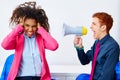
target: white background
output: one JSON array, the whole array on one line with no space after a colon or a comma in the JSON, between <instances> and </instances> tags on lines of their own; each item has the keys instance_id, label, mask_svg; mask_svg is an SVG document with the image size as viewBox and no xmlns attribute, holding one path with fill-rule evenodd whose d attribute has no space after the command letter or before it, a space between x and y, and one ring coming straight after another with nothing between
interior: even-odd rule
<instances>
[{"instance_id":1,"label":"white background","mask_svg":"<svg viewBox=\"0 0 120 80\"><path fill-rule=\"evenodd\" d=\"M96 12L106 12L112 15L112 16L114 20L114 24L110 32L110 34L114 37L116 41L120 44L120 38L119 34L120 30L120 10L119 8L120 4L120 0L36 0L38 6L39 4L46 12L47 16L48 16L51 29L50 30L52 36L57 40L59 44L59 48L55 51L46 51L46 56L49 64L52 65L80 65L80 63L77 57L77 54L73 44L74 35L62 36L62 26L64 22L69 25L74 26L72 27L81 26L86 26L88 29L88 34L84 36L83 37L83 44L85 48L85 52L86 51L91 48L92 45L94 41L92 32L89 27L90 27L91 24L92 14ZM18 5L25 2L30 0L3 0L1 3L0 8L1 12L0 13L0 27L1 25L0 34L0 44L2 40L11 30L9 27L9 20L12 14L12 12L15 8ZM3 65L6 58L9 54L14 53L14 51L8 51L4 50L0 45L0 70L2 70Z\"/></svg>"}]
</instances>

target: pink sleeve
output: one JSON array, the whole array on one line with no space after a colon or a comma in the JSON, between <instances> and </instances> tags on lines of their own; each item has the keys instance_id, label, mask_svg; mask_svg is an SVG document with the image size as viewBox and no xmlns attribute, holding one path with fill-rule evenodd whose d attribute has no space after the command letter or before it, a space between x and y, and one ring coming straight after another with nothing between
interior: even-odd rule
<instances>
[{"instance_id":1,"label":"pink sleeve","mask_svg":"<svg viewBox=\"0 0 120 80\"><path fill-rule=\"evenodd\" d=\"M42 27L40 27L37 32L39 33L37 34L40 34L44 40L45 49L46 48L52 50L56 50L58 48L58 44L56 40Z\"/></svg>"},{"instance_id":2,"label":"pink sleeve","mask_svg":"<svg viewBox=\"0 0 120 80\"><path fill-rule=\"evenodd\" d=\"M7 50L15 49L16 44L16 40L17 36L21 34L23 31L23 27L21 25L17 25L8 35L4 38L1 44L2 47Z\"/></svg>"}]
</instances>

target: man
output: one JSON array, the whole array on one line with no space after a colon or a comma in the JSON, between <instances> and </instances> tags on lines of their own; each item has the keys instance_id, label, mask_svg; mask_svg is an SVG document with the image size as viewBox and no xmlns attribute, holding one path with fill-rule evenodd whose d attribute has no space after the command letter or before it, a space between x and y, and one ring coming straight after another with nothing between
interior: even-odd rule
<instances>
[{"instance_id":1,"label":"man","mask_svg":"<svg viewBox=\"0 0 120 80\"><path fill-rule=\"evenodd\" d=\"M88 62L92 61L92 67L91 74L89 79L92 80L115 80L115 68L116 64L119 60L119 46L117 42L110 36L109 32L113 24L113 18L108 13L102 12L98 12L94 14L93 14L92 18L92 22L91 27L90 27L93 32L93 36L95 40L96 39L92 47L91 46L91 50L88 50L85 54L84 49L84 48L82 44L82 38L79 36L75 36L74 40L74 44L78 54L78 57L81 63L82 64L84 65L90 63ZM96 48L96 46L99 41L99 51L98 48ZM96 61L94 55L97 54L97 53L98 53ZM96 50L98 50L98 52L96 53ZM94 64L94 68L93 66ZM96 62L93 62L94 61Z\"/></svg>"}]
</instances>

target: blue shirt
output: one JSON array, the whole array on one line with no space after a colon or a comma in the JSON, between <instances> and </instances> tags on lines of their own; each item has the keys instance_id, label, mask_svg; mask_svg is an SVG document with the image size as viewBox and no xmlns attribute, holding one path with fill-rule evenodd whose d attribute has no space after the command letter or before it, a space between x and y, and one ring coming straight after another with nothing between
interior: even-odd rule
<instances>
[{"instance_id":1,"label":"blue shirt","mask_svg":"<svg viewBox=\"0 0 120 80\"><path fill-rule=\"evenodd\" d=\"M41 72L41 65L42 65L41 61L40 54L37 43L36 42L36 37L34 34L30 39L24 32L25 41L23 53L21 62L19 71L17 76L40 76Z\"/></svg>"},{"instance_id":2,"label":"blue shirt","mask_svg":"<svg viewBox=\"0 0 120 80\"><path fill-rule=\"evenodd\" d=\"M115 80L115 75L116 77L115 73L115 69L116 65L119 60L119 49L120 51L118 43L108 34L108 35L105 36L105 37L100 40L100 50L98 54L96 62L96 66L94 74L94 80ZM76 48L78 55L78 57L80 61L83 65L88 64L91 60L92 62L95 50L96 44L98 41L97 39L94 44L91 48L91 50L88 50L85 54L84 49L80 49Z\"/></svg>"}]
</instances>

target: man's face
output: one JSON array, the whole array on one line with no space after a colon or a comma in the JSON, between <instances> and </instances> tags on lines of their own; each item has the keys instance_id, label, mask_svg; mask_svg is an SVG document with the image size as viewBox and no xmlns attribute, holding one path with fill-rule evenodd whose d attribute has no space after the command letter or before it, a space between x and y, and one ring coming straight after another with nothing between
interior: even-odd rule
<instances>
[{"instance_id":1,"label":"man's face","mask_svg":"<svg viewBox=\"0 0 120 80\"><path fill-rule=\"evenodd\" d=\"M93 32L93 36L95 40L96 39L100 40L102 36L102 27L101 26L98 18L94 17L92 20L92 22L91 27L90 27Z\"/></svg>"},{"instance_id":2,"label":"man's face","mask_svg":"<svg viewBox=\"0 0 120 80\"><path fill-rule=\"evenodd\" d=\"M26 19L24 23L24 30L25 32L28 37L32 37L32 35L36 33L37 29L37 24L35 20L33 19Z\"/></svg>"}]
</instances>

